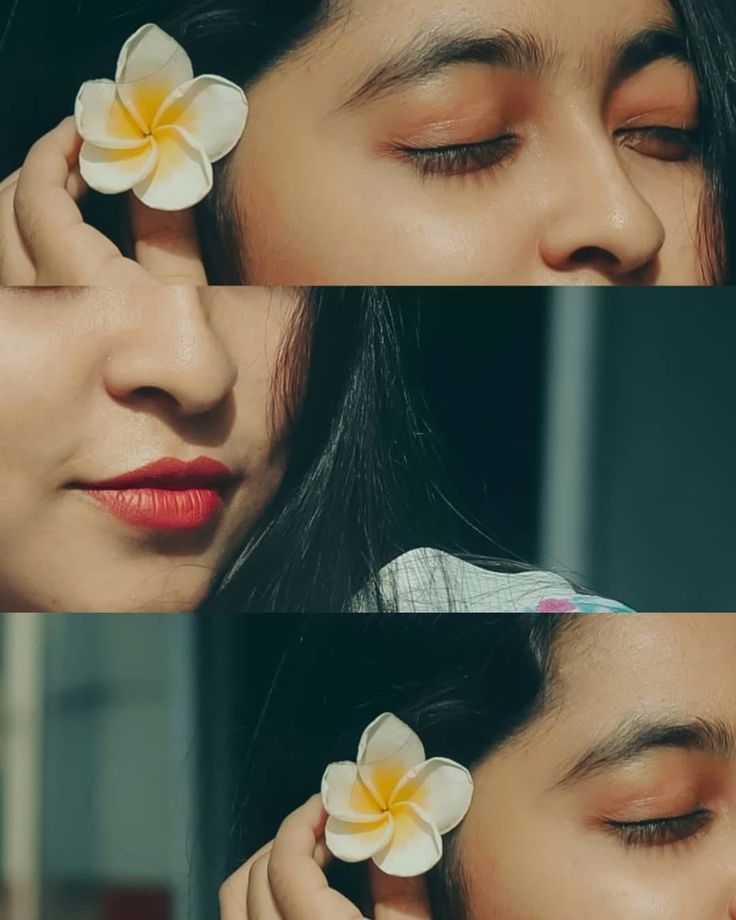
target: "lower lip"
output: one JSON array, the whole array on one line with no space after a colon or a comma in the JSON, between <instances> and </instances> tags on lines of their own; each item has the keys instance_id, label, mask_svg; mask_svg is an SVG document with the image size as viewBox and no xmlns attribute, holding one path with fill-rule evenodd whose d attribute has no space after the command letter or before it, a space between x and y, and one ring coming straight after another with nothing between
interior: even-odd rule
<instances>
[{"instance_id":1,"label":"lower lip","mask_svg":"<svg viewBox=\"0 0 736 920\"><path fill-rule=\"evenodd\" d=\"M132 525L155 531L184 531L197 529L207 523L223 507L223 500L218 492L205 488L195 488L184 490L171 490L151 488L84 490L86 494L94 499L121 520Z\"/></svg>"}]
</instances>

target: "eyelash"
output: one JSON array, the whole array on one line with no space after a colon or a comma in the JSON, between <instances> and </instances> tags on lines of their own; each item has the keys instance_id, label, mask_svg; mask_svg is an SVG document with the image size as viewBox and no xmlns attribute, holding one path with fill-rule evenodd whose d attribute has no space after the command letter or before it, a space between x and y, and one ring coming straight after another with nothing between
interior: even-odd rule
<instances>
[{"instance_id":1,"label":"eyelash","mask_svg":"<svg viewBox=\"0 0 736 920\"><path fill-rule=\"evenodd\" d=\"M518 147L519 137L509 134L496 138L467 144L449 145L433 148L421 148L401 147L401 151L412 161L422 176L451 175L458 175L498 166Z\"/></svg>"},{"instance_id":2,"label":"eyelash","mask_svg":"<svg viewBox=\"0 0 736 920\"><path fill-rule=\"evenodd\" d=\"M661 156L657 158L667 161L683 161L690 160L699 155L702 138L700 128L688 129L665 126L626 129L616 132L615 136L627 140L626 146L636 150L649 141L666 145L673 144L681 148L672 156Z\"/></svg>"},{"instance_id":3,"label":"eyelash","mask_svg":"<svg viewBox=\"0 0 736 920\"><path fill-rule=\"evenodd\" d=\"M428 148L400 147L400 151L409 159L423 177L440 176L455 176L499 166L517 150L521 139L512 133L496 138L472 143ZM672 156L663 155L655 158L670 162L690 160L697 154L700 138L700 129L682 129L663 126L659 127L645 127L619 130L614 136L629 142L624 145L641 152L646 142L681 145L681 149Z\"/></svg>"},{"instance_id":4,"label":"eyelash","mask_svg":"<svg viewBox=\"0 0 736 920\"><path fill-rule=\"evenodd\" d=\"M654 847L670 845L694 838L706 828L712 818L711 812L704 810L701 810L685 815L641 822L609 822L608 826L618 834L627 848L642 847Z\"/></svg>"}]
</instances>

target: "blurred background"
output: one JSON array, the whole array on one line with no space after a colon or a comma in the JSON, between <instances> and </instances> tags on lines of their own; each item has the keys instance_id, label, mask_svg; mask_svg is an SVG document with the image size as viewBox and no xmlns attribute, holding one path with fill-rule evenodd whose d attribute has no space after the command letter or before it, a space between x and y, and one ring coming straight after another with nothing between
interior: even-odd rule
<instances>
[{"instance_id":1,"label":"blurred background","mask_svg":"<svg viewBox=\"0 0 736 920\"><path fill-rule=\"evenodd\" d=\"M731 576L736 515L736 387L731 369L736 338L734 292L725 288L560 288L487 288L483 289L426 289L423 293L423 383L443 437L451 472L468 510L496 542L498 555L508 555L565 574L603 596L613 597L638 610L734 610L735 602Z\"/></svg>"},{"instance_id":2,"label":"blurred background","mask_svg":"<svg viewBox=\"0 0 736 920\"><path fill-rule=\"evenodd\" d=\"M736 317L729 290L492 289L427 290L421 309L423 348L420 374L447 452L447 463L465 503L493 539L499 553L559 571L638 610L733 610L731 530L736 519L734 388L732 370ZM233 847L243 760L271 676L296 627L291 618L276 618L254 630L249 618L182 615L5 614L0 620L0 916L5 920L217 920L216 889L241 855Z\"/></svg>"}]
</instances>

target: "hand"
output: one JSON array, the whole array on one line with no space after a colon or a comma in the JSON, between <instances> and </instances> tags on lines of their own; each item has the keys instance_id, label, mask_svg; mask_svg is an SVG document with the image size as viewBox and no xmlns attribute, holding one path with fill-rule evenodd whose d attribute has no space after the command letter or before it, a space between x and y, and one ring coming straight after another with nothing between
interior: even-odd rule
<instances>
[{"instance_id":1,"label":"hand","mask_svg":"<svg viewBox=\"0 0 736 920\"><path fill-rule=\"evenodd\" d=\"M77 133L74 118L69 116L32 146L21 168L0 183L0 285L90 285L120 286L160 284L206 285L207 281L201 257L192 211L164 212L150 209L129 192L129 211L136 259L125 257L115 245L100 232L85 222L77 204L89 189L79 173L78 158L82 140Z\"/></svg>"},{"instance_id":2,"label":"hand","mask_svg":"<svg viewBox=\"0 0 736 920\"><path fill-rule=\"evenodd\" d=\"M273 841L261 849L224 883L220 891L221 920L363 920L361 911L344 896L330 888L323 871L332 858L323 840L326 817L320 796L316 795L286 818ZM400 879L383 874L371 862L370 876L374 920L432 920L423 878Z\"/></svg>"}]
</instances>

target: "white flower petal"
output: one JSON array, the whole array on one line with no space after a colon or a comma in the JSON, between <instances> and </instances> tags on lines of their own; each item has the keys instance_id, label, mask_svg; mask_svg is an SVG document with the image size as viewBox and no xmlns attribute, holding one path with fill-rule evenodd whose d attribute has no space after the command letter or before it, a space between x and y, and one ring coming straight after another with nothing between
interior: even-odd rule
<instances>
[{"instance_id":1,"label":"white flower petal","mask_svg":"<svg viewBox=\"0 0 736 920\"><path fill-rule=\"evenodd\" d=\"M380 819L385 813L359 778L356 764L351 762L337 762L329 765L322 778L321 791L323 804L328 814L346 821L357 823L372 823Z\"/></svg>"},{"instance_id":2,"label":"white flower petal","mask_svg":"<svg viewBox=\"0 0 736 920\"><path fill-rule=\"evenodd\" d=\"M134 193L143 203L152 208L168 211L179 210L191 207L203 199L212 187L213 179L211 165L206 155L183 130L174 125L157 130L155 137L158 147L158 155L155 167L149 176L133 188Z\"/></svg>"},{"instance_id":3,"label":"white flower petal","mask_svg":"<svg viewBox=\"0 0 736 920\"><path fill-rule=\"evenodd\" d=\"M435 826L419 808L411 803L403 803L392 808L392 815L394 820L392 838L386 847L374 855L373 860L382 871L390 875L401 877L412 877L424 874L440 861L442 853L442 840Z\"/></svg>"},{"instance_id":4,"label":"white flower petal","mask_svg":"<svg viewBox=\"0 0 736 920\"><path fill-rule=\"evenodd\" d=\"M467 769L453 761L445 758L433 758L411 770L396 788L389 805L393 806L408 801L420 807L422 811L437 828L440 834L444 834L456 827L464 818L468 810L473 795L473 783L471 775Z\"/></svg>"},{"instance_id":5,"label":"white flower petal","mask_svg":"<svg viewBox=\"0 0 736 920\"><path fill-rule=\"evenodd\" d=\"M421 740L406 724L390 713L384 713L372 722L363 733L358 750L358 771L361 778L380 804L385 808L395 787L412 768L425 761L425 753Z\"/></svg>"},{"instance_id":6,"label":"white flower petal","mask_svg":"<svg viewBox=\"0 0 736 920\"><path fill-rule=\"evenodd\" d=\"M152 125L152 130L164 125L176 124L185 129L206 152L212 163L222 158L234 148L244 131L248 112L248 104L244 93L240 87L225 78L209 74L200 76L176 88L162 104Z\"/></svg>"},{"instance_id":7,"label":"white flower petal","mask_svg":"<svg viewBox=\"0 0 736 920\"><path fill-rule=\"evenodd\" d=\"M191 80L193 76L191 60L184 49L170 36L154 24L146 24L136 31L124 44L118 59L115 79L120 97L130 113L144 132L149 130L161 105L176 87Z\"/></svg>"},{"instance_id":8,"label":"white flower petal","mask_svg":"<svg viewBox=\"0 0 736 920\"><path fill-rule=\"evenodd\" d=\"M130 189L144 180L153 170L156 164L157 154L156 144L153 138L146 138L136 149L112 149L98 146L88 141L82 144L79 156L80 173L85 182L96 191L107 194L116 194Z\"/></svg>"},{"instance_id":9,"label":"white flower petal","mask_svg":"<svg viewBox=\"0 0 736 920\"><path fill-rule=\"evenodd\" d=\"M380 821L369 824L345 822L333 816L328 817L325 829L325 841L328 848L338 859L350 863L369 859L387 846L393 834L393 820L390 814L386 812Z\"/></svg>"},{"instance_id":10,"label":"white flower petal","mask_svg":"<svg viewBox=\"0 0 736 920\"><path fill-rule=\"evenodd\" d=\"M83 83L76 97L74 112L77 130L81 137L85 140L104 147L122 149L139 147L146 137L117 96L116 84L109 80L94 80Z\"/></svg>"}]
</instances>

